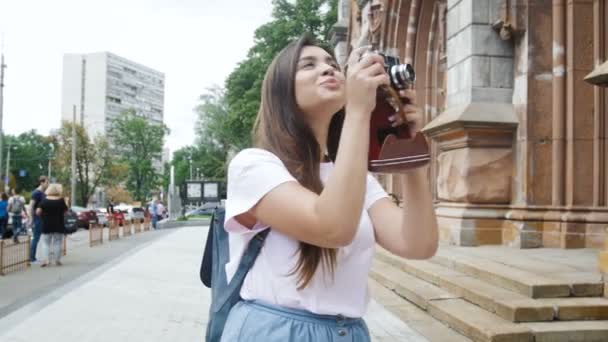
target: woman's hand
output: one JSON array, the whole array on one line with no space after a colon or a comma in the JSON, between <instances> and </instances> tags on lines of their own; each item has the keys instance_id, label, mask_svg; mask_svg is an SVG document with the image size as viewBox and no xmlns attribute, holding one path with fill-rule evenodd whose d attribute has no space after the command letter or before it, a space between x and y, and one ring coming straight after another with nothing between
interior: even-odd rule
<instances>
[{"instance_id":1,"label":"woman's hand","mask_svg":"<svg viewBox=\"0 0 608 342\"><path fill-rule=\"evenodd\" d=\"M395 127L403 124L407 124L412 138L422 129L423 121L423 117L421 109L417 106L416 95L416 91L412 89L398 91L401 98L406 99L406 104L403 108L402 113L396 113L388 119L393 122L392 126Z\"/></svg>"},{"instance_id":2,"label":"woman's hand","mask_svg":"<svg viewBox=\"0 0 608 342\"><path fill-rule=\"evenodd\" d=\"M346 79L346 113L353 111L363 113L370 116L376 104L376 94L378 86L385 84L386 85L390 84L389 78L384 69L384 60L382 56L372 53L364 54L368 51L368 47L363 47L353 51L349 57Z\"/></svg>"}]
</instances>

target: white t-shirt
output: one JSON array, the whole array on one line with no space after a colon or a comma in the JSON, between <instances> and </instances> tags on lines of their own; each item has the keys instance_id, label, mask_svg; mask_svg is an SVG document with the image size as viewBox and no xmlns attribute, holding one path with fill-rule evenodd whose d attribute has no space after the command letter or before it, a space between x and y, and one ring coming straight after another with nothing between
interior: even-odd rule
<instances>
[{"instance_id":1,"label":"white t-shirt","mask_svg":"<svg viewBox=\"0 0 608 342\"><path fill-rule=\"evenodd\" d=\"M306 288L297 290L297 274L289 275L293 271L299 256L299 242L277 231L271 230L254 265L245 278L240 295L247 300L255 299L280 306L303 309L317 314L336 315L340 314L347 317L361 317L365 314L369 300L367 282L375 247L373 226L367 211L375 201L388 196L384 190L372 175L368 174L364 207L356 236L351 244L337 250L337 262L333 278L324 272L321 264ZM251 230L241 224L234 218L254 207L263 196L280 184L295 180L278 157L270 152L260 149L246 149L237 154L229 165L228 174L225 227L229 234L230 262L225 266L228 280L234 276L242 255L249 241L262 229L269 227L258 221ZM321 181L326 182L334 167L333 163L321 163L320 168Z\"/></svg>"}]
</instances>

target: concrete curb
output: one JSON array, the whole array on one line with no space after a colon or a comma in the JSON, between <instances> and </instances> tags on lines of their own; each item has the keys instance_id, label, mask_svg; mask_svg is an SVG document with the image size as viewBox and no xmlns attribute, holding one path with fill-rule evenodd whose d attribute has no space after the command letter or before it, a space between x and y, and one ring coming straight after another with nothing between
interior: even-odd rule
<instances>
[{"instance_id":1,"label":"concrete curb","mask_svg":"<svg viewBox=\"0 0 608 342\"><path fill-rule=\"evenodd\" d=\"M185 227L204 226L208 226L210 222L210 219L199 219L199 220L177 221L173 220L160 222L157 223L157 229L161 229L178 228Z\"/></svg>"}]
</instances>

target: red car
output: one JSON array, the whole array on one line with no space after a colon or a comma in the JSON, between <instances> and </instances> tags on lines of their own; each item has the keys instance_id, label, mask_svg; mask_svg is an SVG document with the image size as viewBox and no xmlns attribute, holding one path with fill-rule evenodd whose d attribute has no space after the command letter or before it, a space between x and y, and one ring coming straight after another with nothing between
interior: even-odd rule
<instances>
[{"instance_id":1,"label":"red car","mask_svg":"<svg viewBox=\"0 0 608 342\"><path fill-rule=\"evenodd\" d=\"M88 229L90 224L95 224L99 222L97 216L96 211L81 207L73 206L72 205L71 209L77 216L77 226L83 228Z\"/></svg>"}]
</instances>

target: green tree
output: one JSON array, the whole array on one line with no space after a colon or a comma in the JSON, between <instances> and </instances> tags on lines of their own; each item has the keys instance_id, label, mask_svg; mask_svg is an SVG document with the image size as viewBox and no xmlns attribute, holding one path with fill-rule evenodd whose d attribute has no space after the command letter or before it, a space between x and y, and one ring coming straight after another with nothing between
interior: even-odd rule
<instances>
[{"instance_id":1,"label":"green tree","mask_svg":"<svg viewBox=\"0 0 608 342\"><path fill-rule=\"evenodd\" d=\"M273 20L261 26L255 31L254 44L249 51L246 59L238 64L225 82L225 90L216 86L208 89L200 98L201 103L195 109L199 117L195 130L197 138L196 145L175 152L173 164L176 168L176 184L180 184L179 180L185 180L184 170L189 171L189 163L187 158L192 158L193 168L200 167L206 176L221 179L225 179L226 169L226 161L229 151L234 150L238 151L251 145L251 132L260 103L261 87L266 70L274 57L291 41L306 33L315 37L320 44L328 45L329 33L337 18L337 0L273 0Z\"/></svg>"},{"instance_id":2,"label":"green tree","mask_svg":"<svg viewBox=\"0 0 608 342\"><path fill-rule=\"evenodd\" d=\"M55 150L55 158L52 164L54 177L60 183L64 185L64 195L67 196L72 190L76 191L76 205L86 206L98 187L103 186L109 186L118 181L115 161L110 151L108 142L104 137L100 136L91 139L84 128L79 125L64 121L61 127L54 138ZM76 189L71 189L72 132L74 126L76 130Z\"/></svg>"},{"instance_id":3,"label":"green tree","mask_svg":"<svg viewBox=\"0 0 608 342\"><path fill-rule=\"evenodd\" d=\"M47 136L43 136L32 130L16 136L8 135L4 135L4 154L3 163L7 162L8 151L9 147L11 151L9 170L9 187L23 189L24 194L35 187L38 176L47 174L49 157L52 157L52 138ZM0 174L6 174L6 164L2 165ZM0 186L2 186L1 191L5 191L3 181Z\"/></svg>"},{"instance_id":4,"label":"green tree","mask_svg":"<svg viewBox=\"0 0 608 342\"><path fill-rule=\"evenodd\" d=\"M114 120L112 129L110 134L117 153L119 157L128 167L126 187L131 193L135 200L144 202L162 182L162 176L157 170L154 163L160 163L163 145L164 145L164 137L169 133L169 129L163 124L154 124L142 117L137 115L133 110L125 111L119 118Z\"/></svg>"}]
</instances>

